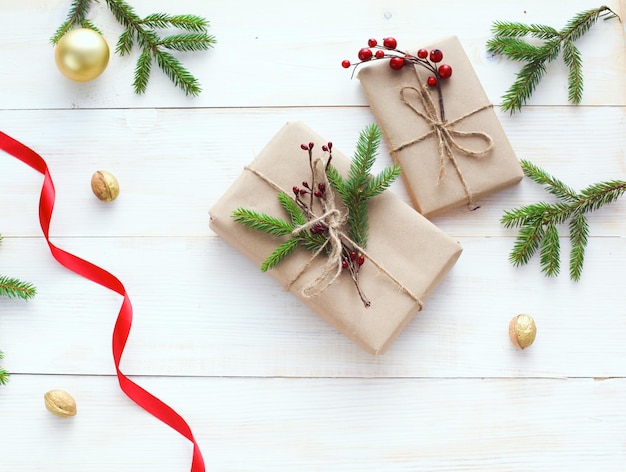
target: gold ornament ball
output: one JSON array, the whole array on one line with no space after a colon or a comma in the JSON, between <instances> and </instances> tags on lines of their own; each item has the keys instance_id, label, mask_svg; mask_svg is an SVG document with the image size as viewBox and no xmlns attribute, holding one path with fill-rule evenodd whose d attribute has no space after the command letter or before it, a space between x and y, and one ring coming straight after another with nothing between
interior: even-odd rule
<instances>
[{"instance_id":1,"label":"gold ornament ball","mask_svg":"<svg viewBox=\"0 0 626 472\"><path fill-rule=\"evenodd\" d=\"M81 82L93 80L97 77L104 71L108 64L109 58L109 47L102 35L90 29L84 28L75 29L65 34L59 41L55 50L55 60L58 68L63 75L72 80Z\"/></svg>"},{"instance_id":2,"label":"gold ornament ball","mask_svg":"<svg viewBox=\"0 0 626 472\"><path fill-rule=\"evenodd\" d=\"M96 197L102 201L109 202L113 201L118 197L120 189L118 181L114 175L106 171L99 170L94 173L91 180L91 188Z\"/></svg>"},{"instance_id":3,"label":"gold ornament ball","mask_svg":"<svg viewBox=\"0 0 626 472\"><path fill-rule=\"evenodd\" d=\"M534 342L536 335L536 327L534 319L530 315L524 314L520 314L511 319L509 326L509 335L513 344L520 349L524 349L530 346Z\"/></svg>"}]
</instances>

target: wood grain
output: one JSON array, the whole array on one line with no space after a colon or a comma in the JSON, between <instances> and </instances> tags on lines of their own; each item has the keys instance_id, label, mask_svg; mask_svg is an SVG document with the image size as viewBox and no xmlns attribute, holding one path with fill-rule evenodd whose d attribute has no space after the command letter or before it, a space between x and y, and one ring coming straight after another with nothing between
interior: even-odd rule
<instances>
[{"instance_id":1,"label":"wood grain","mask_svg":"<svg viewBox=\"0 0 626 472\"><path fill-rule=\"evenodd\" d=\"M529 180L483 200L478 211L455 210L432 221L460 242L465 250L456 265L384 357L362 352L210 231L207 211L286 121L303 121L350 156L360 129L374 121L357 81L339 66L343 58L353 59L368 37L395 36L401 45L412 48L452 34L458 35L490 100L497 106L520 66L485 52L491 22L497 19L562 26L577 11L598 7L591 1L432 2L393 0L300 3L277 0L131 1L140 16L157 11L200 14L208 18L219 44L206 54L182 54L183 63L198 77L205 90L198 98L185 97L155 68L146 95L134 96L131 85L136 56L113 56L105 74L91 83L70 83L56 71L49 38L68 13L69 0L0 2L0 129L38 151L49 163L58 194L50 233L54 243L113 272L127 287L136 314L121 369L182 414L195 432L209 471L521 471L548 470L621 471L626 463L626 315L622 273L626 263L626 201L619 201L590 215L591 235L581 282L567 280L568 230L561 228L563 274L555 279L541 276L538 260L516 269L507 260L516 234L498 223L504 210L551 197ZM14 375L0 390L1 471L189 471L191 444L135 405L119 389L111 356L111 334L121 297L64 270L51 258L36 219L42 176L5 154L0 155L0 273L35 282L39 294L30 302L0 298L0 347L7 356L0 364ZM568 105L564 64L556 61L521 114L497 113L519 158L531 160L578 190L598 181L626 178L626 0L607 2L623 19L599 22L577 44L583 54L585 89L582 106ZM509 319L523 312L533 315L539 328L535 344L525 351L516 350L507 337ZM68 390L78 401L78 415L68 421L51 416L44 408L43 394L54 387ZM100 169L111 171L120 180L121 196L110 205L97 201L88 187L92 173ZM102 2L93 5L91 16L113 48L121 29ZM391 161L383 145L375 171ZM391 188L408 203L402 182Z\"/></svg>"}]
</instances>

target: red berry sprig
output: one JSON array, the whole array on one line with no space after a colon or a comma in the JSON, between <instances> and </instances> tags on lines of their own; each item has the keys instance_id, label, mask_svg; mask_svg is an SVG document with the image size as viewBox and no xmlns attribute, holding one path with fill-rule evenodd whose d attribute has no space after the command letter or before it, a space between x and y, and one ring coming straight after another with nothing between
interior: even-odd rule
<instances>
[{"instance_id":1,"label":"red berry sprig","mask_svg":"<svg viewBox=\"0 0 626 472\"><path fill-rule=\"evenodd\" d=\"M354 67L352 75L358 66L369 61L388 59L389 68L399 71L409 64L416 64L427 69L431 73L426 80L426 84L430 87L436 87L439 95L439 104L441 119L445 120L443 104L443 97L441 87L441 81L449 79L452 75L452 67L447 64L440 64L444 57L443 52L439 49L428 50L423 48L418 50L415 56L397 48L397 40L391 36L383 39L382 45L379 45L377 40L373 38L368 40L368 47L361 48L357 55L360 62L352 63L347 59L342 61L342 68L346 68Z\"/></svg>"},{"instance_id":2,"label":"red berry sprig","mask_svg":"<svg viewBox=\"0 0 626 472\"><path fill-rule=\"evenodd\" d=\"M359 62L353 64L347 59L342 61L342 67L347 68L353 67L356 69L359 65L372 60L389 59L389 65L392 70L400 70L409 64L417 64L424 67L433 74L427 78L427 84L434 87L438 85L440 80L450 78L452 74L452 67L447 64L438 65L443 59L443 52L439 49L434 49L429 52L427 49L418 49L416 56L401 50L397 49L397 40L392 37L383 38L383 44L379 45L377 40L373 38L368 40L368 47L361 48L357 54ZM375 48L375 52L371 51Z\"/></svg>"}]
</instances>

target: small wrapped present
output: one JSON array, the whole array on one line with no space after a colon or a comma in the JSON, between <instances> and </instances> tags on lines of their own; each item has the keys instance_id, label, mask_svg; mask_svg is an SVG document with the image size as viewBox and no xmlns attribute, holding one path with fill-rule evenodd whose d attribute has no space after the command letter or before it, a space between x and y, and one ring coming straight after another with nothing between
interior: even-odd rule
<instances>
[{"instance_id":1,"label":"small wrapped present","mask_svg":"<svg viewBox=\"0 0 626 472\"><path fill-rule=\"evenodd\" d=\"M385 191L369 200L369 236L365 252L367 259L358 272L358 285L371 304L367 306L363 302L348 271L339 269L329 283L320 286L319 279L328 275L329 256L299 247L268 272L286 289L292 293L337 329L364 349L375 354L383 353L417 312L421 310L426 299L458 259L462 249L458 243L389 191ZM288 123L276 135L210 210L210 225L213 231L258 266L286 239L254 230L234 220L233 212L241 208L280 218L288 216L276 197L280 191L293 196L292 189L309 176L311 169L308 158L300 149L303 143L316 143L312 153L321 156L325 154L320 147L327 142L301 123ZM337 151L332 152L332 164L340 174L346 175L351 161ZM339 215L342 205L331 211L338 214L337 221L341 221L345 215Z\"/></svg>"},{"instance_id":2,"label":"small wrapped present","mask_svg":"<svg viewBox=\"0 0 626 472\"><path fill-rule=\"evenodd\" d=\"M495 113L457 37L449 37L431 46L444 52L443 62L450 65L453 71L452 77L439 81L444 110L442 114L437 87L426 85L429 71L419 65L409 64L400 70L392 70L388 60L378 60L362 66L357 76L373 113L382 130L391 155L403 170L403 177L414 207L422 214L428 217L465 204L474 210L480 198L515 184L522 179L523 173L513 150Z\"/></svg>"}]
</instances>

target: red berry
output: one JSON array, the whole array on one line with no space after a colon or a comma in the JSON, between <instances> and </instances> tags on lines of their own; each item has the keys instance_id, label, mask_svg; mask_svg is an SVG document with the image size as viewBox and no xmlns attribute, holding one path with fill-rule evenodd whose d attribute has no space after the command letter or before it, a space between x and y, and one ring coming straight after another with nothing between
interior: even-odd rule
<instances>
[{"instance_id":1,"label":"red berry","mask_svg":"<svg viewBox=\"0 0 626 472\"><path fill-rule=\"evenodd\" d=\"M314 143L313 142L309 142L308 146L308 150L309 150L313 149L314 145Z\"/></svg>"},{"instance_id":2,"label":"red berry","mask_svg":"<svg viewBox=\"0 0 626 472\"><path fill-rule=\"evenodd\" d=\"M398 70L402 69L405 64L405 59L401 57L395 56L391 58L389 62L389 66L394 70Z\"/></svg>"},{"instance_id":3,"label":"red berry","mask_svg":"<svg viewBox=\"0 0 626 472\"><path fill-rule=\"evenodd\" d=\"M300 195L304 195L308 192L304 189L299 189L299 190Z\"/></svg>"},{"instance_id":4,"label":"red berry","mask_svg":"<svg viewBox=\"0 0 626 472\"><path fill-rule=\"evenodd\" d=\"M388 49L394 49L397 47L397 43L396 39L392 37L388 37L383 39L383 46Z\"/></svg>"},{"instance_id":5,"label":"red berry","mask_svg":"<svg viewBox=\"0 0 626 472\"><path fill-rule=\"evenodd\" d=\"M375 56L375 57L379 59L384 57L385 55L384 51L379 49L379 50L376 51Z\"/></svg>"},{"instance_id":6,"label":"red berry","mask_svg":"<svg viewBox=\"0 0 626 472\"><path fill-rule=\"evenodd\" d=\"M439 77L443 79L446 79L452 76L452 69L450 65L444 64L442 64L438 69Z\"/></svg>"},{"instance_id":7,"label":"red berry","mask_svg":"<svg viewBox=\"0 0 626 472\"><path fill-rule=\"evenodd\" d=\"M437 49L433 49L430 53L430 60L435 63L436 63L440 62L443 58L443 54L441 50Z\"/></svg>"},{"instance_id":8,"label":"red berry","mask_svg":"<svg viewBox=\"0 0 626 472\"><path fill-rule=\"evenodd\" d=\"M307 151L308 151L309 148L308 147L306 144L301 144L301 149Z\"/></svg>"},{"instance_id":9,"label":"red berry","mask_svg":"<svg viewBox=\"0 0 626 472\"><path fill-rule=\"evenodd\" d=\"M361 266L363 265L365 261L365 257L363 255L359 255L357 259L357 263L360 267Z\"/></svg>"},{"instance_id":10,"label":"red berry","mask_svg":"<svg viewBox=\"0 0 626 472\"><path fill-rule=\"evenodd\" d=\"M319 191L315 191L314 194L315 197L320 198L322 197L322 193Z\"/></svg>"},{"instance_id":11,"label":"red berry","mask_svg":"<svg viewBox=\"0 0 626 472\"><path fill-rule=\"evenodd\" d=\"M377 40L373 38L370 38L368 41L368 45L369 47L373 47L377 46Z\"/></svg>"},{"instance_id":12,"label":"red berry","mask_svg":"<svg viewBox=\"0 0 626 472\"><path fill-rule=\"evenodd\" d=\"M302 186L308 189L310 188L310 187L307 181L303 181L302 184Z\"/></svg>"},{"instance_id":13,"label":"red berry","mask_svg":"<svg viewBox=\"0 0 626 472\"><path fill-rule=\"evenodd\" d=\"M325 184L326 183L321 182L323 183L318 183L318 188L320 192L325 192L326 187Z\"/></svg>"},{"instance_id":14,"label":"red berry","mask_svg":"<svg viewBox=\"0 0 626 472\"><path fill-rule=\"evenodd\" d=\"M328 147L325 145L322 146L322 151L327 152L329 151Z\"/></svg>"},{"instance_id":15,"label":"red berry","mask_svg":"<svg viewBox=\"0 0 626 472\"><path fill-rule=\"evenodd\" d=\"M351 260L353 260L354 261L357 257L357 253L355 251L351 251L349 255Z\"/></svg>"},{"instance_id":16,"label":"red berry","mask_svg":"<svg viewBox=\"0 0 626 472\"><path fill-rule=\"evenodd\" d=\"M349 60L343 60L342 63L341 62L343 68L348 68L352 65L351 64Z\"/></svg>"},{"instance_id":17,"label":"red berry","mask_svg":"<svg viewBox=\"0 0 626 472\"><path fill-rule=\"evenodd\" d=\"M421 48L423 49L419 49L417 53L418 58L423 59L427 58L429 54L427 49Z\"/></svg>"},{"instance_id":18,"label":"red berry","mask_svg":"<svg viewBox=\"0 0 626 472\"><path fill-rule=\"evenodd\" d=\"M292 191L293 189L293 193L297 195L298 193L299 195L300 190L297 186L293 186Z\"/></svg>"},{"instance_id":19,"label":"red berry","mask_svg":"<svg viewBox=\"0 0 626 472\"><path fill-rule=\"evenodd\" d=\"M437 85L437 79L433 76L429 76L427 80L427 85L433 87Z\"/></svg>"},{"instance_id":20,"label":"red berry","mask_svg":"<svg viewBox=\"0 0 626 472\"><path fill-rule=\"evenodd\" d=\"M348 267L348 263L347 259L344 258L342 261L342 267L343 269L347 269Z\"/></svg>"},{"instance_id":21,"label":"red berry","mask_svg":"<svg viewBox=\"0 0 626 472\"><path fill-rule=\"evenodd\" d=\"M371 50L367 48L363 48L359 50L358 54L358 58L362 61L368 61L372 58L373 54Z\"/></svg>"},{"instance_id":22,"label":"red berry","mask_svg":"<svg viewBox=\"0 0 626 472\"><path fill-rule=\"evenodd\" d=\"M327 146L330 152L332 150L332 146L333 146L332 142L328 142L327 145Z\"/></svg>"}]
</instances>

